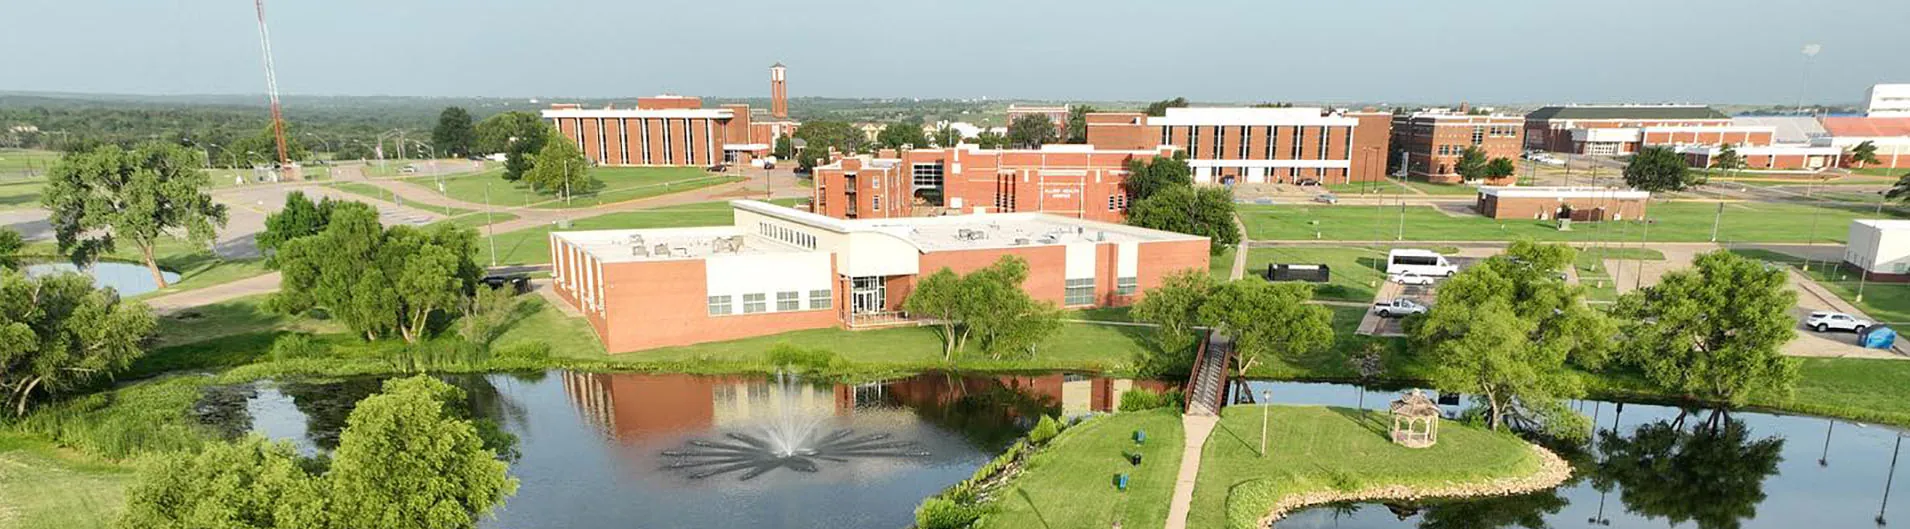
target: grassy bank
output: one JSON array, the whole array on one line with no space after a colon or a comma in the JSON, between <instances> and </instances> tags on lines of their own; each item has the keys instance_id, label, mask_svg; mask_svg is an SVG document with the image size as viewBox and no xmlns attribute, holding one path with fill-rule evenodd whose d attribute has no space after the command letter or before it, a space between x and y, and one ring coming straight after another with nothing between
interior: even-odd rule
<instances>
[{"instance_id":1,"label":"grassy bank","mask_svg":"<svg viewBox=\"0 0 1910 529\"><path fill-rule=\"evenodd\" d=\"M42 529L91 528L107 527L122 507L124 490L131 483L133 472L131 465L103 461L58 448L43 439L32 436L0 432L0 504L0 526Z\"/></svg>"},{"instance_id":2,"label":"grassy bank","mask_svg":"<svg viewBox=\"0 0 1910 529\"><path fill-rule=\"evenodd\" d=\"M1270 411L1268 447L1264 458L1260 452L1261 406L1226 407L1219 425L1206 441L1188 526L1207 528L1250 528L1284 496L1319 490L1349 492L1372 487L1399 485L1416 487L1441 486L1530 475L1540 470L1541 463L1527 443L1509 434L1492 432L1448 421L1440 424L1438 444L1427 449L1410 449L1392 443L1388 437L1390 422L1384 413L1337 408L1274 406Z\"/></svg>"},{"instance_id":3,"label":"grassy bank","mask_svg":"<svg viewBox=\"0 0 1910 529\"><path fill-rule=\"evenodd\" d=\"M1165 522L1184 443L1178 409L1158 409L1100 417L1066 430L1041 452L1031 456L1015 481L995 496L994 509L981 527L996 528L1100 529L1116 525L1143 528L1161 527ZM1129 474L1129 490L1120 492L1112 485L1115 474ZM1142 453L1142 464L1136 466L1123 459L1125 449ZM1131 436L1136 430L1146 431L1147 442L1136 446Z\"/></svg>"},{"instance_id":4,"label":"grassy bank","mask_svg":"<svg viewBox=\"0 0 1910 529\"><path fill-rule=\"evenodd\" d=\"M1558 231L1554 222L1529 219L1493 219L1473 214L1448 214L1428 206L1406 206L1403 214L1398 206L1239 205L1238 212L1252 240L1306 240L1319 239L1359 241L1397 237L1403 224L1403 240L1504 241L1525 237L1541 241L1595 242L1600 241L1709 242L1714 219L1719 219L1717 202L1654 202L1648 209L1652 222L1647 235L1645 223L1630 221L1580 225L1572 231ZM1877 217L1873 208L1816 206L1782 203L1726 202L1718 228L1718 242L1841 242L1851 219ZM1910 218L1901 208L1885 208L1883 218Z\"/></svg>"}]
</instances>

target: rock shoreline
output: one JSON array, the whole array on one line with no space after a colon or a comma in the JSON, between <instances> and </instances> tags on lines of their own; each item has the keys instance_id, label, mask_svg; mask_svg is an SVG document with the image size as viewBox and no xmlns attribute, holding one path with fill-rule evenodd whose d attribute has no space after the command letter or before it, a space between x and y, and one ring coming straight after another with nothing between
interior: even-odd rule
<instances>
[{"instance_id":1,"label":"rock shoreline","mask_svg":"<svg viewBox=\"0 0 1910 529\"><path fill-rule=\"evenodd\" d=\"M1555 488L1569 479L1572 473L1570 465L1553 452L1537 445L1529 445L1540 459L1541 468L1536 472L1525 476L1501 478L1479 483L1453 483L1435 486L1383 485L1351 491L1322 490L1284 496L1276 503L1268 514L1259 520L1257 527L1270 528L1280 519L1296 510L1323 504L1352 501L1403 500L1411 501L1432 498L1471 498L1514 495Z\"/></svg>"}]
</instances>

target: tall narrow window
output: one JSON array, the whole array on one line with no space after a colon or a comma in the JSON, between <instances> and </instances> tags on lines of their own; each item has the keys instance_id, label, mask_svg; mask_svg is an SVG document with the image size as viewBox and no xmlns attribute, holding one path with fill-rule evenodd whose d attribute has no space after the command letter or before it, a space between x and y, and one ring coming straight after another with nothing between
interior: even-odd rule
<instances>
[{"instance_id":1,"label":"tall narrow window","mask_svg":"<svg viewBox=\"0 0 1910 529\"><path fill-rule=\"evenodd\" d=\"M1222 159L1222 149L1224 142L1224 127L1217 125L1213 127L1214 135L1214 139L1211 151L1211 157L1214 159Z\"/></svg>"},{"instance_id":2,"label":"tall narrow window","mask_svg":"<svg viewBox=\"0 0 1910 529\"><path fill-rule=\"evenodd\" d=\"M673 135L671 129L671 122L668 118L661 120L663 135L663 150L665 158L664 165L674 165L675 161L673 149Z\"/></svg>"},{"instance_id":3,"label":"tall narrow window","mask_svg":"<svg viewBox=\"0 0 1910 529\"><path fill-rule=\"evenodd\" d=\"M1291 126L1292 135L1290 153L1291 159L1301 159L1302 147L1305 135L1302 126Z\"/></svg>"},{"instance_id":4,"label":"tall narrow window","mask_svg":"<svg viewBox=\"0 0 1910 529\"><path fill-rule=\"evenodd\" d=\"M1250 130L1248 126L1240 126L1239 128L1238 159L1247 159L1249 155L1250 134Z\"/></svg>"},{"instance_id":5,"label":"tall narrow window","mask_svg":"<svg viewBox=\"0 0 1910 529\"><path fill-rule=\"evenodd\" d=\"M1326 125L1319 128L1319 138L1318 159L1323 160L1328 159L1330 130Z\"/></svg>"},{"instance_id":6,"label":"tall narrow window","mask_svg":"<svg viewBox=\"0 0 1910 529\"><path fill-rule=\"evenodd\" d=\"M1198 156L1199 132L1199 127L1193 126L1188 126L1188 142L1187 151L1190 156Z\"/></svg>"},{"instance_id":7,"label":"tall narrow window","mask_svg":"<svg viewBox=\"0 0 1910 529\"><path fill-rule=\"evenodd\" d=\"M1171 145L1171 126L1163 126L1160 128L1161 132L1161 136L1159 145Z\"/></svg>"},{"instance_id":8,"label":"tall narrow window","mask_svg":"<svg viewBox=\"0 0 1910 529\"><path fill-rule=\"evenodd\" d=\"M1265 149L1266 153L1265 159L1271 160L1276 158L1275 149L1277 134L1276 136L1277 127L1271 126L1267 126L1265 131L1266 141Z\"/></svg>"}]
</instances>

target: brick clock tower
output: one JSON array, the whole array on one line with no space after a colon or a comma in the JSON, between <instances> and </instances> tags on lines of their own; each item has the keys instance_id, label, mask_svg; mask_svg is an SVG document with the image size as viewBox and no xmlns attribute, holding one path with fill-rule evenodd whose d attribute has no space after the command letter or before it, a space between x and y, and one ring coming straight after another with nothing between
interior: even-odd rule
<instances>
[{"instance_id":1,"label":"brick clock tower","mask_svg":"<svg viewBox=\"0 0 1910 529\"><path fill-rule=\"evenodd\" d=\"M786 67L779 62L770 67L771 79L771 105L770 112L773 117L780 118L787 118L787 98L785 81Z\"/></svg>"}]
</instances>

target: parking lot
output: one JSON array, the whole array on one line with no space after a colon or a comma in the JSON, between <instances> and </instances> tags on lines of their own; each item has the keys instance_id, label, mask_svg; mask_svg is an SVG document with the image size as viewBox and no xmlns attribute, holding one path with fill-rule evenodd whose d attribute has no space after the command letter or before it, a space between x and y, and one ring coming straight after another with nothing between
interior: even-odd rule
<instances>
[{"instance_id":1,"label":"parking lot","mask_svg":"<svg viewBox=\"0 0 1910 529\"><path fill-rule=\"evenodd\" d=\"M1438 284L1445 279L1437 279L1433 285L1402 285L1389 280L1381 285L1372 303L1403 298L1409 299L1429 307L1435 302ZM1385 318L1378 315L1370 306L1359 326L1356 334L1395 337L1405 335L1401 324L1405 318L1395 317ZM1448 260L1463 270L1481 259L1477 257L1447 256Z\"/></svg>"}]
</instances>

